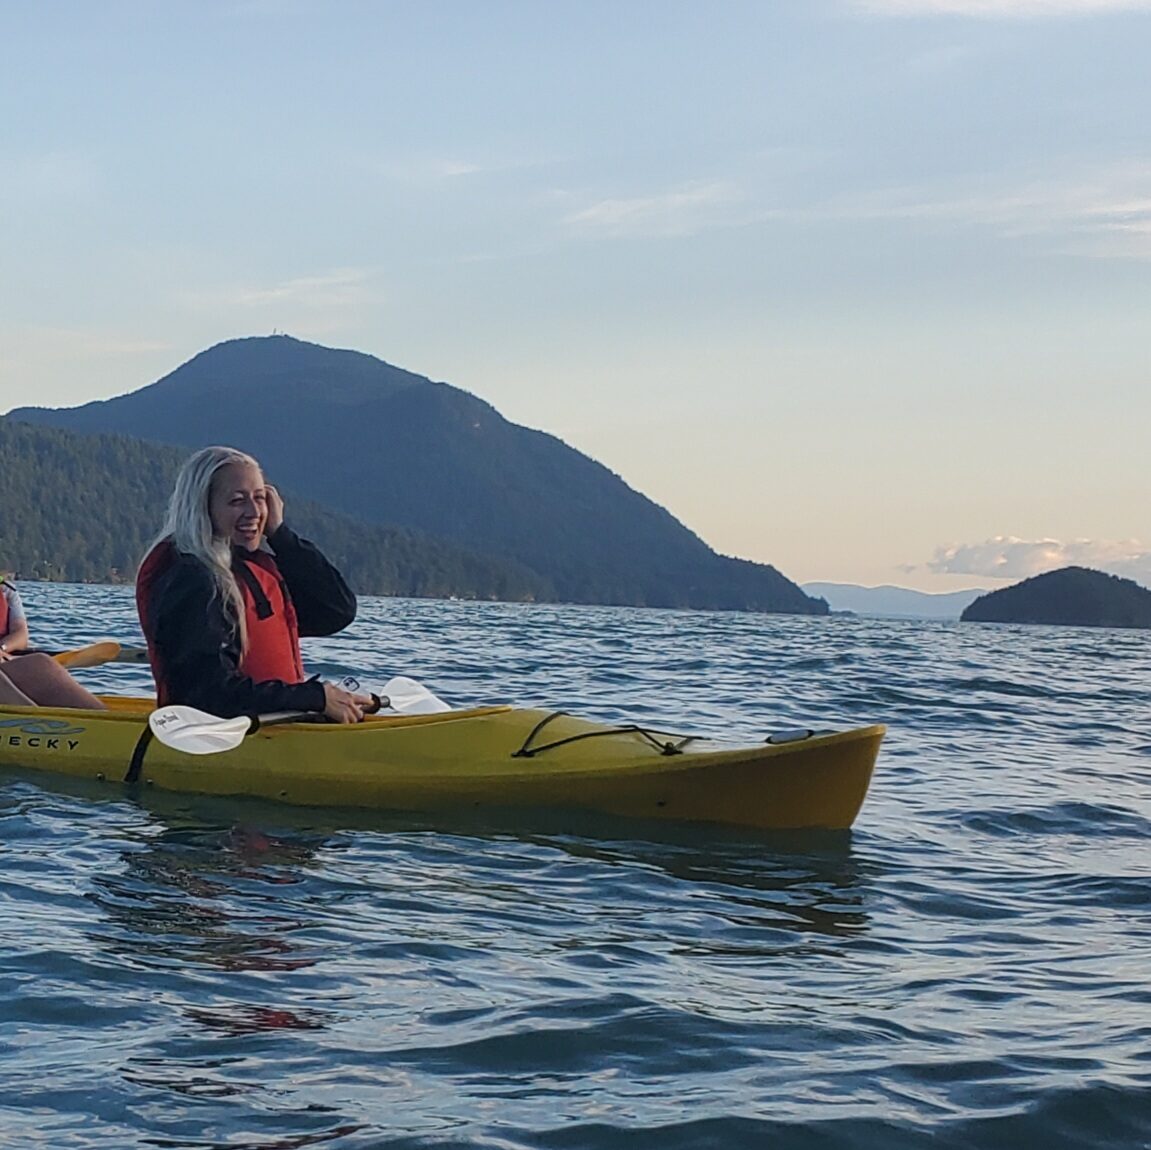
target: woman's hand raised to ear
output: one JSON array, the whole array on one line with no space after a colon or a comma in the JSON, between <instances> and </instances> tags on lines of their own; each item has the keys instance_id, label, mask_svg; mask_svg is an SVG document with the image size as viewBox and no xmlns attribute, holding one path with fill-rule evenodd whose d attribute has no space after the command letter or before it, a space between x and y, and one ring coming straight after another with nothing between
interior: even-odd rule
<instances>
[{"instance_id":1,"label":"woman's hand raised to ear","mask_svg":"<svg viewBox=\"0 0 1151 1150\"><path fill-rule=\"evenodd\" d=\"M271 536L284 522L284 502L278 491L273 485L265 483L265 490L267 510L267 518L265 528L265 536Z\"/></svg>"}]
</instances>

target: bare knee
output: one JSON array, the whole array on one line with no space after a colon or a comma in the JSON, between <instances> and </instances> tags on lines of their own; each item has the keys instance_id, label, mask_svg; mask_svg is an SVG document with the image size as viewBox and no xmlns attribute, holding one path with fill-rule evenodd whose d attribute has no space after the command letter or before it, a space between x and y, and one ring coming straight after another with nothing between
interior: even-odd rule
<instances>
[{"instance_id":1,"label":"bare knee","mask_svg":"<svg viewBox=\"0 0 1151 1150\"><path fill-rule=\"evenodd\" d=\"M38 705L93 709L104 709L104 704L89 692L63 667L50 657L40 652L35 652L7 661L3 666L3 672L11 684L30 701Z\"/></svg>"}]
</instances>

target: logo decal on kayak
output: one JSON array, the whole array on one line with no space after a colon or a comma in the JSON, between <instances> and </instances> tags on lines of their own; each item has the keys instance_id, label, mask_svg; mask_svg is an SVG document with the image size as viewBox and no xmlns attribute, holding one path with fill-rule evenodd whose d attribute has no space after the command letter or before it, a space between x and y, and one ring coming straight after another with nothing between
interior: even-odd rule
<instances>
[{"instance_id":1,"label":"logo decal on kayak","mask_svg":"<svg viewBox=\"0 0 1151 1150\"><path fill-rule=\"evenodd\" d=\"M33 749L60 750L62 744L68 751L75 750L80 740L67 737L85 733L86 728L74 725L64 720L23 718L0 720L0 745L15 747L25 746Z\"/></svg>"}]
</instances>

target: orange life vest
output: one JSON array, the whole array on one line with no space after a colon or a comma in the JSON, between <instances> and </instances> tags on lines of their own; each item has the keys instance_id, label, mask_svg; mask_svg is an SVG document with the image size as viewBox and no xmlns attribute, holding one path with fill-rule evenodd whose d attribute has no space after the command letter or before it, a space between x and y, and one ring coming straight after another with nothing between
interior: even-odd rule
<instances>
[{"instance_id":1,"label":"orange life vest","mask_svg":"<svg viewBox=\"0 0 1151 1150\"><path fill-rule=\"evenodd\" d=\"M240 671L257 682L279 680L288 683L301 683L305 677L300 651L297 616L287 587L273 557L265 551L254 551L235 556L232 566L244 600L247 648L240 661Z\"/></svg>"},{"instance_id":2,"label":"orange life vest","mask_svg":"<svg viewBox=\"0 0 1151 1150\"><path fill-rule=\"evenodd\" d=\"M300 652L297 618L288 589L272 556L265 551L234 555L232 567L242 596L248 647L239 660L239 672L257 682L279 680L289 684L303 682L305 678ZM154 636L155 630L150 601L153 583L176 561L178 553L169 539L154 547L141 565L136 582L136 603L157 688L159 705L170 702L162 658L155 647Z\"/></svg>"}]
</instances>

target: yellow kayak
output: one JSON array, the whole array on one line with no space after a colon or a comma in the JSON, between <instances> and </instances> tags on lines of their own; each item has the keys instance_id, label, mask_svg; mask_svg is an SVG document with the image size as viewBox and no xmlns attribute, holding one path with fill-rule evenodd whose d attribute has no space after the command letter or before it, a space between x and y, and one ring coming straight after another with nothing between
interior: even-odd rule
<instances>
[{"instance_id":1,"label":"yellow kayak","mask_svg":"<svg viewBox=\"0 0 1151 1150\"><path fill-rule=\"evenodd\" d=\"M0 766L33 768L121 785L132 767L140 785L175 791L227 796L254 796L310 807L342 807L396 811L426 811L480 807L576 808L632 817L705 822L774 830L850 828L864 800L885 729L880 725L832 733L791 732L784 741L739 747L629 726L616 727L546 710L494 707L416 715L372 716L356 726L300 721L260 727L233 749L216 754L187 754L146 737L153 700L106 696L107 712L65 709L0 707Z\"/></svg>"}]
</instances>

